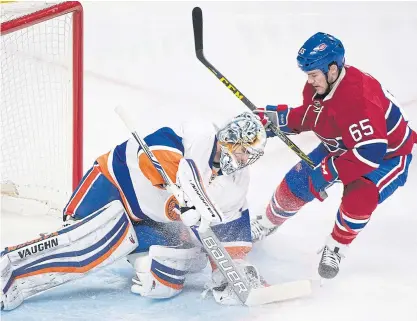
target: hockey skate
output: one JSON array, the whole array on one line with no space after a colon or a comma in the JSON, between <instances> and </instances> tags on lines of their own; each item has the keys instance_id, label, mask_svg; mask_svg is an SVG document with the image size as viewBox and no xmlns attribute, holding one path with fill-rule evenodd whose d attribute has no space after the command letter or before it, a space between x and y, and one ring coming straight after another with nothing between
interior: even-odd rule
<instances>
[{"instance_id":1,"label":"hockey skate","mask_svg":"<svg viewBox=\"0 0 417 321\"><path fill-rule=\"evenodd\" d=\"M321 277L327 279L332 279L338 274L339 270L339 266L341 262L341 259L345 257L344 253L345 253L347 249L347 245L341 244L337 242L331 237L329 237L329 240L323 248L322 250L322 254L318 269L318 272Z\"/></svg>"},{"instance_id":2,"label":"hockey skate","mask_svg":"<svg viewBox=\"0 0 417 321\"><path fill-rule=\"evenodd\" d=\"M252 242L254 243L259 241L263 239L273 233L277 230L279 226L267 227L265 227L262 223L262 217L259 215L256 219L251 221L251 230Z\"/></svg>"}]
</instances>

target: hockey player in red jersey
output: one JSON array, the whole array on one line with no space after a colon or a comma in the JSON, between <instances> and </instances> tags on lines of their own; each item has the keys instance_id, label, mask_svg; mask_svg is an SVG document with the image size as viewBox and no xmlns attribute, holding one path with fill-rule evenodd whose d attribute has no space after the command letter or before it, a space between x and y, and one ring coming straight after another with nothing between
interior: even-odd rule
<instances>
[{"instance_id":1,"label":"hockey player in red jersey","mask_svg":"<svg viewBox=\"0 0 417 321\"><path fill-rule=\"evenodd\" d=\"M293 216L307 203L316 198L323 201L319 193L327 189L335 182L341 182L345 187L332 232L324 246L318 271L323 278L334 278L339 270L339 266L348 246L366 225L377 206L393 194L395 190L406 183L413 145L417 142L417 135L409 126L406 118L397 101L376 79L354 67L345 64L343 43L331 35L319 32L306 41L299 50L297 58L298 66L308 77L303 92L303 104L296 108L290 108L286 105L270 106L257 111L264 123L273 122L286 134L296 134L307 131L313 131L322 142L308 155L318 165L313 170L303 161L299 162L289 171L274 193L264 214L253 221L251 227L253 240L257 241L273 232L289 218Z\"/></svg>"}]
</instances>

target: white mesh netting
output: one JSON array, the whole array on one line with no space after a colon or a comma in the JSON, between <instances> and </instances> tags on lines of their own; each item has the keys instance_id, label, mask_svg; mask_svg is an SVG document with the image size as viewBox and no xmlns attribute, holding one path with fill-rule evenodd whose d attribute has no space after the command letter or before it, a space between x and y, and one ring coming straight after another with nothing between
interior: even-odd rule
<instances>
[{"instance_id":1,"label":"white mesh netting","mask_svg":"<svg viewBox=\"0 0 417 321\"><path fill-rule=\"evenodd\" d=\"M1 36L1 165L2 209L8 204L4 195L16 196L22 199L34 199L40 201L47 208L60 209L68 198L72 188L72 131L73 127L72 104L72 14L67 14ZM27 15L52 5L47 3L29 3L9 3L1 5L1 23ZM12 209L7 210L25 211L13 202Z\"/></svg>"}]
</instances>

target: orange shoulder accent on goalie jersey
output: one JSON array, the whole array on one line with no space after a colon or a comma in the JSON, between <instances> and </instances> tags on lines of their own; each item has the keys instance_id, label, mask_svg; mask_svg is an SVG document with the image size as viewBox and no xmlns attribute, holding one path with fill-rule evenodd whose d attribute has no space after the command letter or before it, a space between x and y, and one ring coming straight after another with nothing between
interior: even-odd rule
<instances>
[{"instance_id":1,"label":"orange shoulder accent on goalie jersey","mask_svg":"<svg viewBox=\"0 0 417 321\"><path fill-rule=\"evenodd\" d=\"M100 167L102 173L113 185L117 187L117 185L110 174L108 167L108 160L110 153L110 152L107 153L97 158L96 160Z\"/></svg>"},{"instance_id":2,"label":"orange shoulder accent on goalie jersey","mask_svg":"<svg viewBox=\"0 0 417 321\"><path fill-rule=\"evenodd\" d=\"M154 150L152 151L155 156L170 178L175 184L176 181L176 175L178 170L179 162L183 156L181 154L168 150L164 150ZM155 168L152 163L147 156L147 155L142 152L139 156L139 166L141 170L145 177L151 181L152 185L157 187L161 187L164 183L163 178Z\"/></svg>"}]
</instances>

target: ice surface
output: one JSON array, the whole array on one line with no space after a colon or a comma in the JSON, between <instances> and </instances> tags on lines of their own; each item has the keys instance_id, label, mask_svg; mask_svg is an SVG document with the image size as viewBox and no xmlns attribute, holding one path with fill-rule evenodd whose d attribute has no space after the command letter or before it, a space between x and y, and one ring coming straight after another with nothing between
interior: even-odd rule
<instances>
[{"instance_id":1,"label":"ice surface","mask_svg":"<svg viewBox=\"0 0 417 321\"><path fill-rule=\"evenodd\" d=\"M374 75L402 102L414 128L417 128L416 58L417 3L369 2L365 3L261 2L85 2L85 151L84 168L90 167L95 158L130 136L113 111L117 104L129 106L138 113L138 129L142 135L162 125L185 118L204 117L220 122L246 108L195 59L190 10L197 4L203 8L205 52L208 59L254 103L261 105L285 102L295 105L299 103L305 78L296 66L295 55L300 46L309 36L318 31L325 31L343 39L347 52L347 62ZM171 300L154 301L131 294L129 289L132 272L128 263L120 262L85 278L31 298L15 311L1 313L2 320L12 321L69 320L248 320L393 321L417 321L417 202L417 162L411 164L408 183L374 213L369 224L353 244L337 278L316 289L311 297L255 308L218 306L211 298L201 299L200 294L210 271L190 276L181 295ZM256 245L249 257L271 283L308 278L317 279L318 251L332 228L341 193L340 187L334 186L326 203L313 202L264 242ZM269 141L265 156L253 166L249 198L252 215L262 211L276 185L288 169L299 160L280 140ZM58 216L29 216L1 213L1 247L31 239L41 232L52 231L60 224ZM294 141L308 153L318 142L312 135L295 136Z\"/></svg>"}]
</instances>

